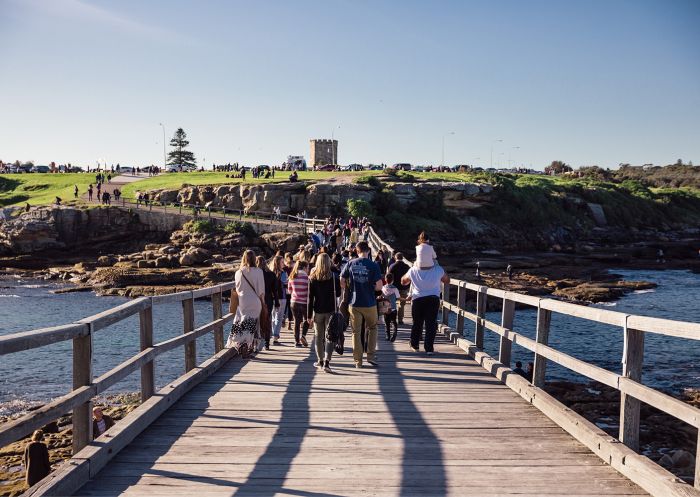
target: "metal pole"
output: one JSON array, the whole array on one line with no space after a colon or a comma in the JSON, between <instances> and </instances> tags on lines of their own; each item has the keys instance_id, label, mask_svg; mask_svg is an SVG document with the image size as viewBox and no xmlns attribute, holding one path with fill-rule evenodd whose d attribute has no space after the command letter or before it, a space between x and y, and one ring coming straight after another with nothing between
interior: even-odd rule
<instances>
[{"instance_id":1,"label":"metal pole","mask_svg":"<svg viewBox=\"0 0 700 497\"><path fill-rule=\"evenodd\" d=\"M166 135L164 125L161 123L159 123L162 128L163 132L163 143L164 157L163 170L165 171L167 161L166 158Z\"/></svg>"}]
</instances>

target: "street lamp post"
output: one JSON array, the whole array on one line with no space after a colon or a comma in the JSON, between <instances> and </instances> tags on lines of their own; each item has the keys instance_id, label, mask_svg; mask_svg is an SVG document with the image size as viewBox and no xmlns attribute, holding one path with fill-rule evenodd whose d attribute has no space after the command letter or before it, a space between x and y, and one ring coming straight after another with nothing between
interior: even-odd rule
<instances>
[{"instance_id":1,"label":"street lamp post","mask_svg":"<svg viewBox=\"0 0 700 497\"><path fill-rule=\"evenodd\" d=\"M490 152L490 168L493 168L493 144L497 142L501 142L502 144L503 140L501 139L497 139L492 141Z\"/></svg>"},{"instance_id":2,"label":"street lamp post","mask_svg":"<svg viewBox=\"0 0 700 497\"><path fill-rule=\"evenodd\" d=\"M447 133L442 136L442 152L441 167L444 167L445 146L445 138L450 135L455 135L455 132L452 131Z\"/></svg>"},{"instance_id":3,"label":"street lamp post","mask_svg":"<svg viewBox=\"0 0 700 497\"><path fill-rule=\"evenodd\" d=\"M335 130L340 128L340 125L338 125L332 129L331 149L332 159L332 164L335 165L336 163L336 148L334 145L334 134Z\"/></svg>"},{"instance_id":4,"label":"street lamp post","mask_svg":"<svg viewBox=\"0 0 700 497\"><path fill-rule=\"evenodd\" d=\"M508 164L509 168L512 167L511 160L511 154L512 150L517 150L521 148L518 146L513 146L515 147L511 147L511 148L509 151L509 155Z\"/></svg>"},{"instance_id":5,"label":"street lamp post","mask_svg":"<svg viewBox=\"0 0 700 497\"><path fill-rule=\"evenodd\" d=\"M166 158L166 135L164 125L161 123L159 123L162 128L163 134L163 149L164 157L163 170L165 171L167 161Z\"/></svg>"}]
</instances>

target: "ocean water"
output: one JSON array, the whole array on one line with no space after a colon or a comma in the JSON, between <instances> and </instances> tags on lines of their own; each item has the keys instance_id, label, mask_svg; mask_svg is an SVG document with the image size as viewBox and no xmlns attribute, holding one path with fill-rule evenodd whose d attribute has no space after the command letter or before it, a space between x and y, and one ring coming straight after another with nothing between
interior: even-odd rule
<instances>
[{"instance_id":1,"label":"ocean water","mask_svg":"<svg viewBox=\"0 0 700 497\"><path fill-rule=\"evenodd\" d=\"M71 322L105 310L129 300L121 297L99 297L89 292L58 294L51 293L62 285L51 282L13 278L0 279L0 335ZM30 351L0 356L0 416L22 411L30 405L48 401L71 390L71 341L66 341ZM654 290L639 291L602 306L622 312L681 320L700 322L700 275L678 270L658 271L620 271L613 271L628 280L646 280L656 282L659 286ZM648 333L645 340L643 383L674 393L700 384L700 341L661 336ZM560 315L553 313L550 331L550 346L614 372L620 372L623 343L622 329ZM139 329L138 316L133 316L94 335L94 376L102 374L138 352L139 346ZM154 340L158 342L182 334L182 308L180 303L158 305L154 309ZM184 351L179 348L157 358L155 367L157 388L161 387L184 373ZM531 338L535 337L536 311L517 309L513 329ZM547 372L547 380L587 381L587 379L549 362ZM195 325L200 326L212 320L212 303L208 301L195 301ZM136 391L140 388L140 375L136 372L112 388L108 393ZM213 354L213 336L209 334L197 340L198 362L205 360ZM497 356L499 339L493 332L485 331L485 350ZM513 346L513 361L519 360L526 364L532 360L532 353L517 346ZM473 340L473 324L466 322L465 335ZM500 312L490 312L487 316L490 321L500 322Z\"/></svg>"},{"instance_id":2,"label":"ocean water","mask_svg":"<svg viewBox=\"0 0 700 497\"><path fill-rule=\"evenodd\" d=\"M611 270L626 280L643 280L658 283L658 288L636 291L615 302L595 304L599 307L626 313L685 321L700 322L700 274L679 270ZM622 328L553 313L550 326L549 345L572 356L619 374L622 370L623 336ZM642 383L670 393L679 393L686 388L697 388L700 384L700 341L664 336L647 332L645 336L645 348ZM516 309L513 330L534 339L536 334L536 309ZM547 365L546 380L567 380L585 382L590 380L550 361ZM485 330L484 350L494 357L498 355L499 335ZM512 361L523 361L523 369L533 358L533 353L516 345L512 348ZM465 322L465 336L472 341L474 336L474 323ZM487 312L487 319L500 324L500 312Z\"/></svg>"},{"instance_id":3,"label":"ocean water","mask_svg":"<svg viewBox=\"0 0 700 497\"><path fill-rule=\"evenodd\" d=\"M130 299L120 297L99 297L91 292L57 294L51 293L62 285L44 281L10 278L0 280L0 335L73 322L123 303ZM34 404L47 401L70 391L72 382L72 341L65 341L36 349L0 356L0 416L21 411ZM96 333L93 338L93 375L97 377L139 352L139 319L137 314ZM154 342L160 342L183 333L182 307L180 303L158 304L153 310L154 330ZM180 347L157 357L155 365L156 385L159 389L184 373L184 349ZM212 301L196 300L195 305L195 326L202 326L213 319ZM106 394L140 390L140 374L136 372L112 387ZM197 340L198 364L213 355L213 334L207 334Z\"/></svg>"}]
</instances>

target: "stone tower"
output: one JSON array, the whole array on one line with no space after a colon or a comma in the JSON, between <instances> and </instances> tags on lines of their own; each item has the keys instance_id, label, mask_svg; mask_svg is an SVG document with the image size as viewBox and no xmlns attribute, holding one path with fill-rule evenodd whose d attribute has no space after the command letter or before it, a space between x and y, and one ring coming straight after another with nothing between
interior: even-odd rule
<instances>
[{"instance_id":1,"label":"stone tower","mask_svg":"<svg viewBox=\"0 0 700 497\"><path fill-rule=\"evenodd\" d=\"M337 164L338 158L338 140L320 139L311 139L310 144L311 151L310 158L310 166L319 166L329 164Z\"/></svg>"}]
</instances>

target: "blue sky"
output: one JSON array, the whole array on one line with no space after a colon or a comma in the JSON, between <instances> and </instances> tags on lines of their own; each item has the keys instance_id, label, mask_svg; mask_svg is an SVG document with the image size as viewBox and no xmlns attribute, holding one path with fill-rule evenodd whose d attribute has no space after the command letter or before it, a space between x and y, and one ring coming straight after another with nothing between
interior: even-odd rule
<instances>
[{"instance_id":1,"label":"blue sky","mask_svg":"<svg viewBox=\"0 0 700 497\"><path fill-rule=\"evenodd\" d=\"M0 160L93 164L99 159L129 165L162 164L162 121L169 138L177 127L185 128L198 161L279 164L290 154L309 156L309 138L338 138L339 162L440 164L444 137L446 164L468 163L490 166L492 149L494 166L514 163L540 168L556 159L572 164L616 167L620 162L666 164L680 158L700 162L700 1L607 0L603 1L340 1L176 1L0 0L0 111Z\"/></svg>"}]
</instances>

